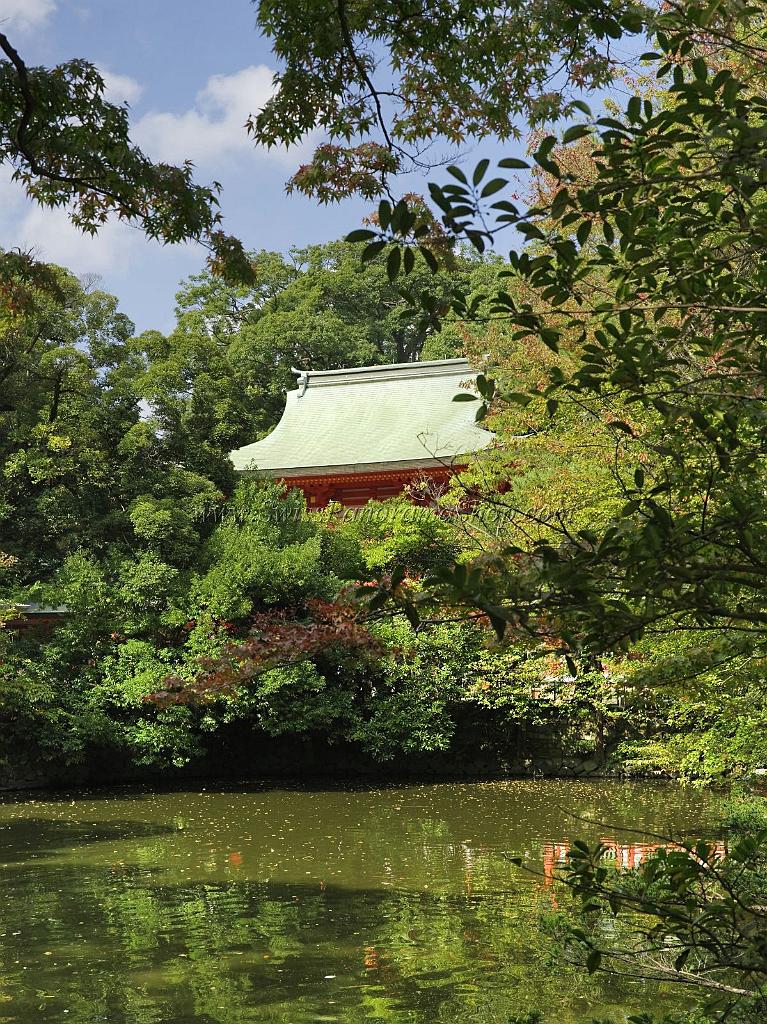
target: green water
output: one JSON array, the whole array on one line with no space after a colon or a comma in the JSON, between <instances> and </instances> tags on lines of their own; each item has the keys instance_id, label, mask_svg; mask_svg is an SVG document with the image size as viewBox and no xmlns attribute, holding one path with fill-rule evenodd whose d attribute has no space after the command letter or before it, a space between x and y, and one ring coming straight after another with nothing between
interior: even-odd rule
<instances>
[{"instance_id":1,"label":"green water","mask_svg":"<svg viewBox=\"0 0 767 1024\"><path fill-rule=\"evenodd\" d=\"M612 1015L619 1022L635 1009L671 1009L679 995L636 984L596 981L570 971L555 959L540 917L551 913L556 890L546 879L570 838L614 838L617 856L628 863L643 855L634 835L618 832L618 826L643 827L677 835L710 835L715 809L711 798L668 785L511 780L503 783L414 785L383 789L293 789L280 785L233 791L123 792L42 795L0 803L0 1022L49 1022L131 1024L300 1024L311 1021L471 1024L506 1024L512 1014L542 1008L548 1021L566 1024ZM544 877L529 877L510 864L504 853L526 853Z\"/></svg>"}]
</instances>

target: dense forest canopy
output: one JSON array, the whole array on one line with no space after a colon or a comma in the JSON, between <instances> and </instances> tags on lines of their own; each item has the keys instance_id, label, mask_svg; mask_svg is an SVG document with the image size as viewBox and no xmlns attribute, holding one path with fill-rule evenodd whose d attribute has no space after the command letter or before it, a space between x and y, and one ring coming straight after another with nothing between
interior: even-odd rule
<instances>
[{"instance_id":1,"label":"dense forest canopy","mask_svg":"<svg viewBox=\"0 0 767 1024\"><path fill-rule=\"evenodd\" d=\"M52 69L28 67L11 41L0 33L0 155L37 203L66 206L76 224L91 232L115 214L163 241L200 240L212 250L209 268L181 284L174 330L140 334L97 285L13 251L0 255L0 593L4 622L28 599L66 605L68 616L44 642L32 631L0 630L0 712L6 761L41 758L51 771L106 757L130 770L195 764L233 735L309 738L374 763L481 757L498 769L523 770L544 735L561 770L598 765L712 781L752 778L767 767L765 442L767 105L764 99L767 28L764 4L525 3L512 8L479 4L343 3L317 6L284 0L259 5L259 20L280 61L275 97L248 124L258 144L288 143L319 127L326 139L289 185L327 202L356 191L380 204L345 240L298 250L252 252L221 233L215 188L194 185L191 168L151 164L130 142L127 110L107 103L99 73L80 59ZM274 427L295 365L316 369L467 354L481 371L473 399L498 443L455 478L451 491L418 510L403 496L355 519L309 512L301 495L269 480L235 480L227 452ZM764 1008L764 832L753 829L722 865L709 847L677 849L625 884L604 874L602 850L577 849L566 880L594 920L626 924L632 965L659 949L663 975L719 994L702 1012L715 1019L759 1020ZM529 156L436 170L438 146L529 137ZM626 952L605 942L598 926L571 933L589 971ZM428 199L396 192L403 169L421 174Z\"/></svg>"},{"instance_id":2,"label":"dense forest canopy","mask_svg":"<svg viewBox=\"0 0 767 1024\"><path fill-rule=\"evenodd\" d=\"M72 671L103 666L103 651L130 636L163 648L142 691L149 694L173 668L182 625L201 619L199 586L220 556L235 484L227 452L275 426L294 363L314 369L467 353L482 369L479 415L488 415L500 443L458 479L445 507L470 497L475 515L456 517L433 564L408 564L419 543L395 516L388 538L322 523L318 537L344 537L354 569L328 579L365 584L372 617L405 615L415 635L448 612L482 635L488 621L510 646L496 655L535 676L578 673L583 692L619 675L646 708L648 687L662 681L631 735L615 736L625 762L712 777L762 766L762 538L761 421L762 24L758 8L700 6L558 5L507 10L441 5L428 13L407 6L334 8L323 37L300 31L303 7L262 4L259 17L281 60L280 90L250 128L265 143L279 113L286 137L322 123L331 140L380 134L389 155L433 137L505 139L553 117L577 122L550 135L535 127L531 161L508 158L495 178L483 159L472 174L454 167L424 200L385 198L351 240L291 252L246 254L247 275L232 281L217 264L182 285L175 329L136 336L110 296L16 252L3 254L3 583L6 602L44 595L77 608L91 590L99 599L73 629ZM56 69L31 69L3 36L4 156L40 203L69 202L77 223L98 230L89 172L107 134L128 146L128 112L105 103L98 74L81 61ZM164 190L165 214L150 197L154 171L132 150L120 163L127 188L142 187L147 215L179 217L194 199L184 190ZM656 47L643 57L627 103L599 94L610 115L589 120L579 91L610 86L644 37ZM306 614L305 604L286 596L267 601L256 590L211 621L213 629L248 631L248 615L276 603L289 616ZM330 175L341 188L391 194L391 167L379 167L375 186L345 179L337 166ZM496 93L502 49L518 51L523 33L538 46L503 70L503 102ZM93 148L79 152L67 126L77 102ZM139 220L151 236L198 237L191 227ZM513 229L521 242L505 257L488 255ZM387 51L396 89L376 88ZM508 700L474 688L471 693L497 712ZM330 599L329 583L319 586L303 598ZM184 661L190 682L203 644ZM117 212L134 217L129 196ZM371 560L370 543L390 554Z\"/></svg>"}]
</instances>

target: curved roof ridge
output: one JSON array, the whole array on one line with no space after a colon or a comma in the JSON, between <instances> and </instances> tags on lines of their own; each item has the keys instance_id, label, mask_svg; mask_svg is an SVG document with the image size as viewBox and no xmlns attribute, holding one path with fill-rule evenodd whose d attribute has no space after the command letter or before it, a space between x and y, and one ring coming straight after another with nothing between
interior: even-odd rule
<instances>
[{"instance_id":1,"label":"curved roof ridge","mask_svg":"<svg viewBox=\"0 0 767 1024\"><path fill-rule=\"evenodd\" d=\"M461 357L450 359L375 365L324 370L309 370L292 367L292 371L298 378L298 382L302 389L335 384L350 384L362 382L376 382L384 379L391 380L422 379L440 376L459 376L463 373L470 375L475 375L467 359Z\"/></svg>"}]
</instances>

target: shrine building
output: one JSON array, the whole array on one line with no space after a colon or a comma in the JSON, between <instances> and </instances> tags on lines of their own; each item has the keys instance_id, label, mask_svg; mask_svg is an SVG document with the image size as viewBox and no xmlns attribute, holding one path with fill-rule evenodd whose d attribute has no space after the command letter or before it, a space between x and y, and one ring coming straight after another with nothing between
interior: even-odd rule
<instances>
[{"instance_id":1,"label":"shrine building","mask_svg":"<svg viewBox=\"0 0 767 1024\"><path fill-rule=\"evenodd\" d=\"M475 422L477 403L453 401L454 396L477 378L465 359L444 360L321 371L295 371L298 387L289 392L281 420L267 437L231 452L230 457L237 472L263 474L303 490L310 507L322 507L332 500L347 506L360 506L372 499L382 500L400 494L408 485L425 478L439 488L466 465L466 456L490 446L495 436Z\"/></svg>"}]
</instances>

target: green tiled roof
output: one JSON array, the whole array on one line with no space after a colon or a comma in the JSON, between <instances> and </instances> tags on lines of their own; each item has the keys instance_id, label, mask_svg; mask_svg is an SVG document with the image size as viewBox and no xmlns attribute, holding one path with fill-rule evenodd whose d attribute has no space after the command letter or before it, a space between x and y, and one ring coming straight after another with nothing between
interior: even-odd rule
<instances>
[{"instance_id":1,"label":"green tiled roof","mask_svg":"<svg viewBox=\"0 0 767 1024\"><path fill-rule=\"evenodd\" d=\"M370 469L424 467L452 461L459 456L481 450L492 442L494 435L474 422L477 403L451 401L454 395L477 376L464 358L429 362L398 364L328 371L294 371L298 376L298 388L288 393L285 410L279 423L267 437L230 453L236 470L260 470L280 476L298 476L304 471L330 474L341 469L361 472Z\"/></svg>"}]
</instances>

